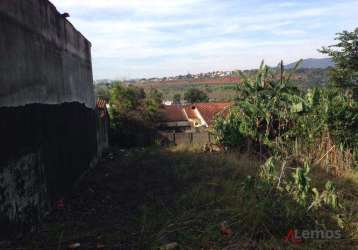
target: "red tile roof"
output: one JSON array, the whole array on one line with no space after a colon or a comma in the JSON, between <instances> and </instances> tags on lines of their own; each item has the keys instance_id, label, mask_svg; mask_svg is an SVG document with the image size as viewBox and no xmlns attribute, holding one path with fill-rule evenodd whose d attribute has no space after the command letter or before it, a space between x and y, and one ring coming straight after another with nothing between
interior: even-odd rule
<instances>
[{"instance_id":1,"label":"red tile roof","mask_svg":"<svg viewBox=\"0 0 358 250\"><path fill-rule=\"evenodd\" d=\"M172 122L187 121L187 119L185 115L181 106L179 105L171 105L167 106L162 107L159 112L160 114L160 118L161 122Z\"/></svg>"},{"instance_id":2,"label":"red tile roof","mask_svg":"<svg viewBox=\"0 0 358 250\"><path fill-rule=\"evenodd\" d=\"M195 111L195 109L199 112L202 117L209 126L214 122L215 116L220 113L225 114L230 106L230 103L197 103L183 106L179 105L173 105L165 106L159 110L161 122L171 122L188 121L188 119L200 119Z\"/></svg>"},{"instance_id":3,"label":"red tile roof","mask_svg":"<svg viewBox=\"0 0 358 250\"><path fill-rule=\"evenodd\" d=\"M208 125L211 125L213 122L215 118L215 116L221 112L222 112L229 108L230 104L231 103L195 103L197 104L193 104L198 110L205 121Z\"/></svg>"},{"instance_id":4,"label":"red tile roof","mask_svg":"<svg viewBox=\"0 0 358 250\"><path fill-rule=\"evenodd\" d=\"M107 104L105 100L101 99L97 99L96 103L96 107L99 109L105 109L106 108L106 104Z\"/></svg>"},{"instance_id":5,"label":"red tile roof","mask_svg":"<svg viewBox=\"0 0 358 250\"><path fill-rule=\"evenodd\" d=\"M195 105L186 105L185 107L184 105L184 109L186 114L189 119L198 119L198 118L195 112Z\"/></svg>"},{"instance_id":6,"label":"red tile roof","mask_svg":"<svg viewBox=\"0 0 358 250\"><path fill-rule=\"evenodd\" d=\"M108 114L107 105L106 107L107 102L105 100L101 99L97 99L96 104L96 108L98 109L100 118L104 119Z\"/></svg>"}]
</instances>

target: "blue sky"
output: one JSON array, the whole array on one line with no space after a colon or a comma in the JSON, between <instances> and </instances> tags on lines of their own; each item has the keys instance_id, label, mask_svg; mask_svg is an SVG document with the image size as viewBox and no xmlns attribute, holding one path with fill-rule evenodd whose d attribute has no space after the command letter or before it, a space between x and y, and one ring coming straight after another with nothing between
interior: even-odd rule
<instances>
[{"instance_id":1,"label":"blue sky","mask_svg":"<svg viewBox=\"0 0 358 250\"><path fill-rule=\"evenodd\" d=\"M69 12L71 16L69 19L92 43L93 70L95 79L124 79L206 72L216 70L248 69L257 67L263 58L268 65L276 65L281 58L288 63L307 57L319 58L323 56L317 52L318 48L334 43L334 34L343 30L352 30L358 26L358 0L327 0L323 1L293 0L275 1L269 0L135 0L51 0L60 12Z\"/></svg>"}]
</instances>

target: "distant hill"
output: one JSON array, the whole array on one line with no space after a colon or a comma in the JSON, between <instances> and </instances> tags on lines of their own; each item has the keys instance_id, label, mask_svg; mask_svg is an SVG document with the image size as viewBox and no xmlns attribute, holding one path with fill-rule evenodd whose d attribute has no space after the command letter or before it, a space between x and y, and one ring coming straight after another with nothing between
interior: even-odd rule
<instances>
[{"instance_id":1,"label":"distant hill","mask_svg":"<svg viewBox=\"0 0 358 250\"><path fill-rule=\"evenodd\" d=\"M299 68L312 69L325 69L329 67L334 67L334 64L331 58L322 58L318 59L310 58L308 59L304 59ZM285 68L289 69L293 68L296 64L298 62L294 62L285 66Z\"/></svg>"}]
</instances>

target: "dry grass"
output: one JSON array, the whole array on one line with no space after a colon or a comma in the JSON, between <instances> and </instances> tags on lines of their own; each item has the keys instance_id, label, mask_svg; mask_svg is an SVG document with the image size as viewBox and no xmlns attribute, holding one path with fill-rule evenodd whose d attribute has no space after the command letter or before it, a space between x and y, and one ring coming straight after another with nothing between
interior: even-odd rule
<instances>
[{"instance_id":1,"label":"dry grass","mask_svg":"<svg viewBox=\"0 0 358 250\"><path fill-rule=\"evenodd\" d=\"M320 138L315 141L315 143L307 144L306 141L296 141L290 148L285 144L281 145L282 150L288 157L299 161L308 160L310 161L312 165L320 167L321 169L330 174L336 176L342 176L351 171L354 167L356 163L353 158L353 154L351 149L345 149L335 144L329 134L325 134Z\"/></svg>"},{"instance_id":2,"label":"dry grass","mask_svg":"<svg viewBox=\"0 0 358 250\"><path fill-rule=\"evenodd\" d=\"M314 151L313 157L316 158L315 164L317 164L324 168L328 172L330 172L337 176L344 175L348 171L352 169L353 165L353 157L351 149L343 149L338 146L334 144L330 136L326 135L320 139L317 143L318 147Z\"/></svg>"},{"instance_id":3,"label":"dry grass","mask_svg":"<svg viewBox=\"0 0 358 250\"><path fill-rule=\"evenodd\" d=\"M324 222L327 229L336 229L339 225L331 218L335 216L327 211L308 214L290 197L281 193L268 191L264 188L246 191L243 185L247 176L257 177L258 169L262 162L249 155L235 152L223 153L202 153L201 148L182 145L167 149L142 149L119 151L114 151L114 160L106 160L84 179L72 196L66 199L66 211L57 211L50 216L39 234L27 236L25 243L29 249L64 249L72 242L79 242L84 249L89 249L99 242L109 249L157 249L169 243L177 243L181 249L296 249L295 246L285 244L282 239L290 227L310 229L315 227L315 221ZM335 181L338 189L344 200L347 223L345 234L348 240L343 242L332 242L310 241L300 245L300 249L350 249L357 234L357 221L358 174L352 171L338 177L332 175L317 167L312 170L312 181L320 189L328 179ZM220 226L224 222L232 231L232 235L228 236L222 233Z\"/></svg>"}]
</instances>

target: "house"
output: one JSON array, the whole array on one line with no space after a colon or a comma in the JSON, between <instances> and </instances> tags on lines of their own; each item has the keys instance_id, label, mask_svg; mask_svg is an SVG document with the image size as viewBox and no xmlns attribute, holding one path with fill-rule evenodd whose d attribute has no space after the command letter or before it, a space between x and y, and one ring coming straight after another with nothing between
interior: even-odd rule
<instances>
[{"instance_id":1,"label":"house","mask_svg":"<svg viewBox=\"0 0 358 250\"><path fill-rule=\"evenodd\" d=\"M208 128L213 125L216 116L221 114L225 115L230 107L232 103L194 103L196 104L174 105L164 106L160 111L160 121L159 128L163 130L180 131L185 131L192 130L196 128Z\"/></svg>"},{"instance_id":2,"label":"house","mask_svg":"<svg viewBox=\"0 0 358 250\"><path fill-rule=\"evenodd\" d=\"M159 111L159 129L162 130L166 130L179 132L189 130L191 125L190 124L187 118L181 105L164 105Z\"/></svg>"},{"instance_id":3,"label":"house","mask_svg":"<svg viewBox=\"0 0 358 250\"><path fill-rule=\"evenodd\" d=\"M184 111L186 117L191 126L192 127L197 128L202 126L203 120L198 110L194 104L192 105L185 105L182 107Z\"/></svg>"},{"instance_id":4,"label":"house","mask_svg":"<svg viewBox=\"0 0 358 250\"><path fill-rule=\"evenodd\" d=\"M194 121L193 126L196 127L203 127L207 128L213 125L213 123L217 115L220 115L220 113L223 113L228 110L231 105L230 103L198 103L194 104L188 105L190 107L183 108L190 114L191 118L194 114L195 115L196 119L192 120Z\"/></svg>"}]
</instances>

